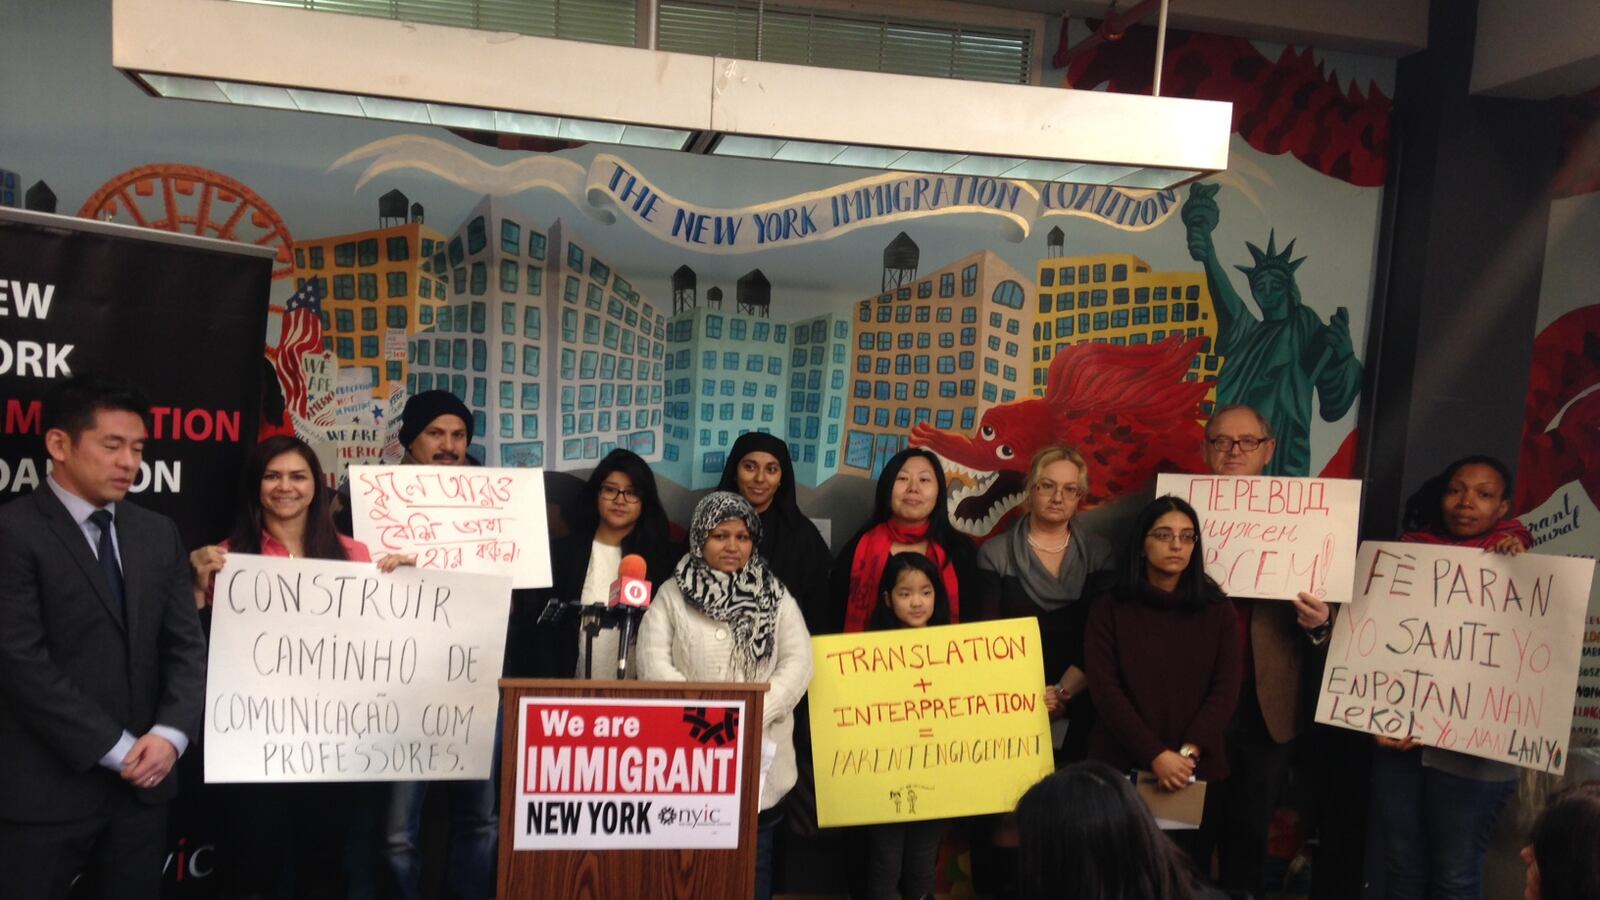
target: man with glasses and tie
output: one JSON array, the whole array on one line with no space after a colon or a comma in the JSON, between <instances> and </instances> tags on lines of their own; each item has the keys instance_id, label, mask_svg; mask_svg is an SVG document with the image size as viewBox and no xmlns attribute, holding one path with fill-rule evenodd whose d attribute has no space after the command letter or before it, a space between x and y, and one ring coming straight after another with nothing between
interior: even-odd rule
<instances>
[{"instance_id":1,"label":"man with glasses and tie","mask_svg":"<svg viewBox=\"0 0 1600 900\"><path fill-rule=\"evenodd\" d=\"M178 790L175 767L202 724L207 649L193 601L188 557L175 522L124 500L140 473L149 405L137 387L118 379L78 376L55 385L44 402L40 420L53 468L42 486L0 510L0 894L18 900L64 899L76 878L86 876L79 894L103 898L158 898L165 856L167 806Z\"/></svg>"},{"instance_id":2,"label":"man with glasses and tie","mask_svg":"<svg viewBox=\"0 0 1600 900\"><path fill-rule=\"evenodd\" d=\"M492 895L497 835L494 780L444 782L441 787L449 792L450 826L443 896L452 900L486 900ZM398 439L405 452L402 464L441 465L476 465L467 454L474 418L466 403L446 390L429 390L411 396L403 409ZM423 865L420 850L421 817L430 782L403 782L392 785L385 831L386 849L395 895L406 900L420 900Z\"/></svg>"},{"instance_id":3,"label":"man with glasses and tie","mask_svg":"<svg viewBox=\"0 0 1600 900\"><path fill-rule=\"evenodd\" d=\"M1300 722L1301 671L1306 648L1325 645L1331 630L1329 605L1303 592L1293 602L1233 598L1243 640L1244 666L1239 702L1224 739L1231 777L1213 786L1206 799L1206 822L1215 824L1211 839L1218 853L1221 888L1260 896L1269 829ZM1243 477L1263 474L1277 446L1269 422L1250 406L1236 405L1217 408L1208 424L1203 453L1212 474Z\"/></svg>"}]
</instances>

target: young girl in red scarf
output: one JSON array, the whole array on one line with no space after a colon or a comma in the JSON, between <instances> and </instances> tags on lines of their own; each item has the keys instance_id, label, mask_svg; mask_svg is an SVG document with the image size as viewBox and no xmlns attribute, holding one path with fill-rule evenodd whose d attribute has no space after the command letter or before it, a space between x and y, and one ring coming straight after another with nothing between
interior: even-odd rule
<instances>
[{"instance_id":1,"label":"young girl in red scarf","mask_svg":"<svg viewBox=\"0 0 1600 900\"><path fill-rule=\"evenodd\" d=\"M858 632L864 630L879 600L878 589L887 559L896 552L918 552L928 557L938 569L949 599L951 622L959 622L960 586L974 576L975 549L971 539L953 528L946 507L946 483L937 457L927 449L907 448L888 460L878 480L873 516L836 557L830 579L833 618L828 631Z\"/></svg>"}]
</instances>

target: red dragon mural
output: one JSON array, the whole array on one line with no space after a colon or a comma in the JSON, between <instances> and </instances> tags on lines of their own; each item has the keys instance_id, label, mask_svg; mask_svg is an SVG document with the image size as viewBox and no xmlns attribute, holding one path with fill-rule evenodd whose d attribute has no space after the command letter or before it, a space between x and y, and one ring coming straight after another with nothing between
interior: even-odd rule
<instances>
[{"instance_id":1,"label":"red dragon mural","mask_svg":"<svg viewBox=\"0 0 1600 900\"><path fill-rule=\"evenodd\" d=\"M1591 498L1600 498L1600 303L1570 311L1549 324L1534 340L1533 360L1525 414L1515 509L1523 512L1537 507L1564 485L1577 479Z\"/></svg>"},{"instance_id":2,"label":"red dragon mural","mask_svg":"<svg viewBox=\"0 0 1600 900\"><path fill-rule=\"evenodd\" d=\"M949 512L960 530L981 538L993 534L1020 513L1028 464L1038 448L1061 442L1082 451L1090 467L1092 485L1082 507L1090 508L1143 488L1158 472L1198 471L1204 466L1200 451L1204 437L1199 408L1210 384L1184 380L1204 340L1174 338L1144 347L1083 344L1067 347L1051 363L1045 395L991 408L982 417L972 438L945 432L923 422L912 429L910 445L931 449L944 460L946 473L954 475L949 500Z\"/></svg>"},{"instance_id":3,"label":"red dragon mural","mask_svg":"<svg viewBox=\"0 0 1600 900\"><path fill-rule=\"evenodd\" d=\"M1264 55L1247 39L1169 29L1162 74L1164 95L1197 99L1233 101L1235 131L1255 149L1273 155L1289 153L1315 170L1358 186L1383 186L1389 154L1391 100L1376 87L1341 89L1338 74L1326 74L1310 49L1286 48L1275 62ZM1116 42L1102 43L1072 61L1064 82L1077 90L1104 87L1114 92L1150 93L1152 77L1151 62L1155 53L1155 28L1135 26Z\"/></svg>"}]
</instances>

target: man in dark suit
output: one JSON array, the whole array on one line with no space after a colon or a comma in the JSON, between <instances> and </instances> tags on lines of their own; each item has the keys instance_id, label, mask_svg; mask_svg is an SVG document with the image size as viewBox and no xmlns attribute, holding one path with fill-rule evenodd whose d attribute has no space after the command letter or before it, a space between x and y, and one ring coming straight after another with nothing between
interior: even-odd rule
<instances>
[{"instance_id":1,"label":"man in dark suit","mask_svg":"<svg viewBox=\"0 0 1600 900\"><path fill-rule=\"evenodd\" d=\"M123 500L139 473L149 404L132 384L108 378L79 377L57 384L45 401L41 420L53 468L42 487L0 509L0 894L16 900L61 899L81 874L101 898L158 898L163 864L167 804L177 792L176 763L202 726L206 647L193 602L188 558L174 522Z\"/></svg>"}]
</instances>

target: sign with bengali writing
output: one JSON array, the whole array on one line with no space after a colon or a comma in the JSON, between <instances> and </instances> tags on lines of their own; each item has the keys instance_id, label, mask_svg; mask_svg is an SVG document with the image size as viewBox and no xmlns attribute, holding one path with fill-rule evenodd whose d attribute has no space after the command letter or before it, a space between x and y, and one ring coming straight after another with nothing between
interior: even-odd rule
<instances>
[{"instance_id":1,"label":"sign with bengali writing","mask_svg":"<svg viewBox=\"0 0 1600 900\"><path fill-rule=\"evenodd\" d=\"M513 818L513 845L515 850L737 848L739 844L743 733L746 712L744 701L523 697L516 718L518 733Z\"/></svg>"},{"instance_id":2,"label":"sign with bengali writing","mask_svg":"<svg viewBox=\"0 0 1600 900\"><path fill-rule=\"evenodd\" d=\"M488 468L472 466L350 466L354 536L368 545L375 557L387 553L416 553L418 567L510 575L515 588L549 587L552 583L542 469L531 468Z\"/></svg>"},{"instance_id":3,"label":"sign with bengali writing","mask_svg":"<svg viewBox=\"0 0 1600 900\"><path fill-rule=\"evenodd\" d=\"M207 782L400 781L482 779L490 777L511 585L506 577L405 568L383 575L372 563L280 558L231 553L215 580L205 719L205 773Z\"/></svg>"},{"instance_id":4,"label":"sign with bengali writing","mask_svg":"<svg viewBox=\"0 0 1600 900\"><path fill-rule=\"evenodd\" d=\"M1302 591L1328 602L1344 602L1355 571L1361 485L1358 480L1293 477L1160 474L1157 481L1157 496L1172 495L1188 501L1199 516L1204 547L1206 572L1232 597L1291 600Z\"/></svg>"},{"instance_id":5,"label":"sign with bengali writing","mask_svg":"<svg viewBox=\"0 0 1600 900\"><path fill-rule=\"evenodd\" d=\"M1322 680L1315 721L1399 739L1409 736L1426 745L1559 774L1565 769L1585 616L1594 566L1593 560L1527 553L1514 557L1477 549L1412 543L1365 542L1360 547L1352 601L1338 614Z\"/></svg>"},{"instance_id":6,"label":"sign with bengali writing","mask_svg":"<svg viewBox=\"0 0 1600 900\"><path fill-rule=\"evenodd\" d=\"M813 637L814 674L809 693L819 824L825 827L957 817L1010 811L1023 792L1054 769L1049 723L1043 700L1044 675L1037 620L1026 618L957 625Z\"/></svg>"}]
</instances>

